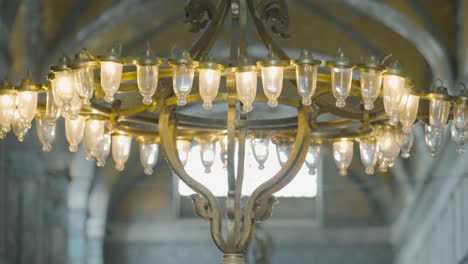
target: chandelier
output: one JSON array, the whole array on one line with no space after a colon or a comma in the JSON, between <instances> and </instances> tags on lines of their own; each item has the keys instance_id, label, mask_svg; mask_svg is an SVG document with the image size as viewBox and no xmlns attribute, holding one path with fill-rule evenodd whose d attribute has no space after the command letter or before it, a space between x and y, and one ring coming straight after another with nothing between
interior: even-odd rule
<instances>
[{"instance_id":1,"label":"chandelier","mask_svg":"<svg viewBox=\"0 0 468 264\"><path fill-rule=\"evenodd\" d=\"M291 60L272 38L273 33L287 38L284 26L288 23L286 3L276 0L222 0L215 9L209 1L191 0L186 8L187 18L193 32L204 31L191 49L169 59L155 57L149 46L145 54L139 57L121 57L120 46L115 46L105 55L96 57L83 49L72 60L65 56L59 59L59 63L50 67L47 84L36 84L28 77L17 87L4 80L0 88L0 135L3 139L10 130L22 141L35 118L38 139L46 152L51 150L56 133L56 120L62 116L65 121L65 132L70 152L76 152L81 143L88 159L94 159L101 168L111 152L117 170L122 171L129 157L133 139L138 142L140 159L145 174L151 175L156 164L160 146L169 164L181 180L197 193L192 196L196 213L202 218L210 222L210 230L214 243L225 254L221 263L244 263L244 254L255 234L255 222L269 219L276 200L273 195L289 183L304 164L313 172L318 168L322 145L330 145L333 151L333 158L341 175L345 175L352 161L354 144L359 144L360 157L367 174L373 174L375 167L384 172L391 168L398 157L408 158L414 141L413 126L417 121L425 125L425 142L430 153L436 156L441 147L446 124L451 120L450 135L459 152L463 152L468 136L468 92L464 86L459 95L451 96L440 80L430 89L416 89L397 61L390 57L385 64L372 55L355 66L341 49L334 60L316 60L310 50L303 49L298 58ZM184 170L190 147L199 144L201 160L208 174L218 152L227 172L228 186L226 204L222 205L210 190L191 176L198 173ZM260 169L268 157L269 143L275 144L281 169L254 191L245 204L241 203L245 156L248 141ZM232 32L229 63L222 64L208 56L228 16L231 16ZM253 20L253 24L268 51L264 59L253 64L247 53L247 39L248 15ZM135 94L142 96L135 102ZM263 113L256 115L256 107ZM284 117L283 112L294 113ZM223 222L227 227L223 232Z\"/></svg>"}]
</instances>

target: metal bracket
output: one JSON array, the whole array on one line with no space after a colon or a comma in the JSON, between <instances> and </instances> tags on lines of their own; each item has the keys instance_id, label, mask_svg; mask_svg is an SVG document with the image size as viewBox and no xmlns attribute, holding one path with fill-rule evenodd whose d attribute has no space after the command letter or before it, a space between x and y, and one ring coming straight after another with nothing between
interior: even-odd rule
<instances>
[{"instance_id":1,"label":"metal bracket","mask_svg":"<svg viewBox=\"0 0 468 264\"><path fill-rule=\"evenodd\" d=\"M214 14L216 10L215 6L211 0L190 0L185 7L185 23L191 24L191 29L190 27L189 32L198 33L201 29L205 28L209 21L212 20Z\"/></svg>"},{"instance_id":2,"label":"metal bracket","mask_svg":"<svg viewBox=\"0 0 468 264\"><path fill-rule=\"evenodd\" d=\"M272 32L284 38L289 38L290 34L288 33L289 19L288 10L287 5L285 0L260 0L257 4L255 9L258 17L262 19L265 24L270 28Z\"/></svg>"}]
</instances>

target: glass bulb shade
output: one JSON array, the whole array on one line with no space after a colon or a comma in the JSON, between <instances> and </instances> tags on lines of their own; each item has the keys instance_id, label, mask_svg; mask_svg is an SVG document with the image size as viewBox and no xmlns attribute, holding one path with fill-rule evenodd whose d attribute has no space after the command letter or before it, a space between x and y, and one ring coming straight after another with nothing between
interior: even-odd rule
<instances>
[{"instance_id":1,"label":"glass bulb shade","mask_svg":"<svg viewBox=\"0 0 468 264\"><path fill-rule=\"evenodd\" d=\"M42 145L42 150L45 152L50 152L52 148L52 144L55 138L56 132L56 128L55 124L49 122L46 118L42 116L38 116L35 120L36 120L36 130L38 138Z\"/></svg>"},{"instance_id":2,"label":"glass bulb shade","mask_svg":"<svg viewBox=\"0 0 468 264\"><path fill-rule=\"evenodd\" d=\"M69 105L74 97L76 92L74 82L74 76L72 71L66 70L65 71L61 71L55 72L55 77L54 81L55 83L53 87L54 91L54 96L55 96L62 102L63 106L64 109L68 109Z\"/></svg>"},{"instance_id":3,"label":"glass bulb shade","mask_svg":"<svg viewBox=\"0 0 468 264\"><path fill-rule=\"evenodd\" d=\"M333 155L335 163L339 170L341 175L343 176L347 174L347 169L350 165L352 161L353 157L353 145L354 145L353 141L344 139L339 141L335 141L333 144Z\"/></svg>"},{"instance_id":4,"label":"glass bulb shade","mask_svg":"<svg viewBox=\"0 0 468 264\"><path fill-rule=\"evenodd\" d=\"M361 92L362 97L365 103L364 106L366 110L372 110L374 107L374 101L379 97L380 90L382 83L382 71L373 69L367 69L365 70L361 70L360 74Z\"/></svg>"},{"instance_id":5,"label":"glass bulb shade","mask_svg":"<svg viewBox=\"0 0 468 264\"><path fill-rule=\"evenodd\" d=\"M404 133L402 142L401 147L401 157L405 159L410 157L410 152L414 143L414 135L412 131L408 133Z\"/></svg>"},{"instance_id":6,"label":"glass bulb shade","mask_svg":"<svg viewBox=\"0 0 468 264\"><path fill-rule=\"evenodd\" d=\"M36 114L37 108L38 96L38 92L34 91L19 91L18 93L17 91L16 102L17 108L21 118L28 126L28 128L30 127L30 123L34 118Z\"/></svg>"},{"instance_id":7,"label":"glass bulb shade","mask_svg":"<svg viewBox=\"0 0 468 264\"><path fill-rule=\"evenodd\" d=\"M103 90L105 94L105 98L104 98L106 102L112 102L114 94L116 93L119 88L122 76L123 64L115 62L109 61L101 61L101 85Z\"/></svg>"},{"instance_id":8,"label":"glass bulb shade","mask_svg":"<svg viewBox=\"0 0 468 264\"><path fill-rule=\"evenodd\" d=\"M414 95L408 94L405 99L405 103L401 105L399 119L402 125L402 129L404 133L410 133L412 130L413 125L416 120L418 111L419 103L419 97Z\"/></svg>"},{"instance_id":9,"label":"glass bulb shade","mask_svg":"<svg viewBox=\"0 0 468 264\"><path fill-rule=\"evenodd\" d=\"M437 130L443 130L447 122L448 117L450 110L450 101L446 101L439 99L433 99L430 101L429 116L429 122L432 128L436 129Z\"/></svg>"},{"instance_id":10,"label":"glass bulb shade","mask_svg":"<svg viewBox=\"0 0 468 264\"><path fill-rule=\"evenodd\" d=\"M215 160L216 154L216 143L215 141L205 140L204 141L200 143L200 154L202 163L205 168L205 173L211 173L211 167L213 164Z\"/></svg>"},{"instance_id":11,"label":"glass bulb shade","mask_svg":"<svg viewBox=\"0 0 468 264\"><path fill-rule=\"evenodd\" d=\"M112 136L112 154L115 164L116 168L118 171L122 171L129 157L131 148L132 137L128 135L123 135L117 134Z\"/></svg>"},{"instance_id":12,"label":"glass bulb shade","mask_svg":"<svg viewBox=\"0 0 468 264\"><path fill-rule=\"evenodd\" d=\"M313 175L314 174L315 174L317 169L320 164L321 158L321 153L320 155L321 149L320 145L310 145L306 156L305 161L306 165L309 170L309 174Z\"/></svg>"},{"instance_id":13,"label":"glass bulb shade","mask_svg":"<svg viewBox=\"0 0 468 264\"><path fill-rule=\"evenodd\" d=\"M183 166L185 166L188 160L188 156L191 146L191 140L179 139L176 142L176 147L178 151L179 158Z\"/></svg>"},{"instance_id":14,"label":"glass bulb shade","mask_svg":"<svg viewBox=\"0 0 468 264\"><path fill-rule=\"evenodd\" d=\"M228 157L227 152L228 144L228 140L227 136L222 136L219 141L220 145L220 157L221 161L223 164L223 168L227 169L227 163Z\"/></svg>"},{"instance_id":15,"label":"glass bulb shade","mask_svg":"<svg viewBox=\"0 0 468 264\"><path fill-rule=\"evenodd\" d=\"M65 130L66 138L69 144L69 151L71 152L75 152L78 150L78 146L82 140L84 136L85 126L86 122L84 116L79 116L75 119L67 118L65 118Z\"/></svg>"},{"instance_id":16,"label":"glass bulb shade","mask_svg":"<svg viewBox=\"0 0 468 264\"><path fill-rule=\"evenodd\" d=\"M0 124L2 133L6 133L9 132L11 128L11 124L13 120L16 106L16 95L14 94L4 94L0 95Z\"/></svg>"},{"instance_id":17,"label":"glass bulb shade","mask_svg":"<svg viewBox=\"0 0 468 264\"><path fill-rule=\"evenodd\" d=\"M50 90L49 89L46 93L46 103L45 118L51 123L55 123L56 121L60 116L60 109L58 105L56 104L53 96L53 92Z\"/></svg>"},{"instance_id":18,"label":"glass bulb shade","mask_svg":"<svg viewBox=\"0 0 468 264\"><path fill-rule=\"evenodd\" d=\"M82 101L76 93L75 95L72 101L71 100L70 108L66 109L68 110L62 109L61 113L64 118L76 119L77 118L82 106Z\"/></svg>"},{"instance_id":19,"label":"glass bulb shade","mask_svg":"<svg viewBox=\"0 0 468 264\"><path fill-rule=\"evenodd\" d=\"M399 117L399 108L400 102L404 92L405 86L405 78L397 75L389 74L383 74L383 95L384 107L387 114L390 118L390 122L392 125L396 125L398 121Z\"/></svg>"},{"instance_id":20,"label":"glass bulb shade","mask_svg":"<svg viewBox=\"0 0 468 264\"><path fill-rule=\"evenodd\" d=\"M458 102L454 104L453 123L457 129L461 130L459 131L464 131L468 130L468 107L466 102Z\"/></svg>"},{"instance_id":21,"label":"glass bulb shade","mask_svg":"<svg viewBox=\"0 0 468 264\"><path fill-rule=\"evenodd\" d=\"M377 142L378 146L377 147L379 154L379 161L381 170L386 171L384 168L391 167L400 152L401 141L398 137L397 128L392 126L383 126L376 129Z\"/></svg>"},{"instance_id":22,"label":"glass bulb shade","mask_svg":"<svg viewBox=\"0 0 468 264\"><path fill-rule=\"evenodd\" d=\"M276 148L278 160L280 165L283 166L287 161L290 155L291 151L293 147L293 144L285 143L281 143L276 145Z\"/></svg>"},{"instance_id":23,"label":"glass bulb shade","mask_svg":"<svg viewBox=\"0 0 468 264\"><path fill-rule=\"evenodd\" d=\"M200 95L204 101L203 106L206 109L212 109L212 102L215 98L217 96L220 84L221 75L221 71L213 69L199 69L199 87Z\"/></svg>"},{"instance_id":24,"label":"glass bulb shade","mask_svg":"<svg viewBox=\"0 0 468 264\"><path fill-rule=\"evenodd\" d=\"M347 68L331 67L331 79L332 91L334 96L337 100L335 105L340 108L344 107L346 105L345 100L348 96L351 88L352 80L352 76L353 68Z\"/></svg>"},{"instance_id":25,"label":"glass bulb shade","mask_svg":"<svg viewBox=\"0 0 468 264\"><path fill-rule=\"evenodd\" d=\"M57 94L57 90L56 83L57 83L55 79L51 79L53 80L50 80L52 93L52 97L54 101L56 106L60 108L62 107L63 103Z\"/></svg>"},{"instance_id":26,"label":"glass bulb shade","mask_svg":"<svg viewBox=\"0 0 468 264\"><path fill-rule=\"evenodd\" d=\"M72 72L74 72L74 76L75 88L78 95L83 102L84 106L89 106L90 104L90 100L92 97L95 89L94 82L94 72L93 68L89 67L86 67L82 68L76 69Z\"/></svg>"},{"instance_id":27,"label":"glass bulb shade","mask_svg":"<svg viewBox=\"0 0 468 264\"><path fill-rule=\"evenodd\" d=\"M195 69L188 65L182 64L177 65L173 65L173 86L174 92L178 99L177 104L182 106L186 104L186 98L190 93L192 88Z\"/></svg>"},{"instance_id":28,"label":"glass bulb shade","mask_svg":"<svg viewBox=\"0 0 468 264\"><path fill-rule=\"evenodd\" d=\"M90 153L93 156L97 156L97 150L99 146L100 141L101 141L105 131L105 125L106 121L105 120L93 119L89 119L86 121L85 128L85 136L87 143L89 147Z\"/></svg>"},{"instance_id":29,"label":"glass bulb shade","mask_svg":"<svg viewBox=\"0 0 468 264\"><path fill-rule=\"evenodd\" d=\"M375 174L374 173L374 168L378 160L378 147L376 138L372 137L370 138L366 138L361 140L359 145L361 161L365 168L365 173L369 175Z\"/></svg>"},{"instance_id":30,"label":"glass bulb shade","mask_svg":"<svg viewBox=\"0 0 468 264\"><path fill-rule=\"evenodd\" d=\"M159 144L155 143L140 143L139 146L140 162L144 169L144 173L147 175L152 175L154 166L155 166L158 160L159 146Z\"/></svg>"},{"instance_id":31,"label":"glass bulb shade","mask_svg":"<svg viewBox=\"0 0 468 264\"><path fill-rule=\"evenodd\" d=\"M82 144L85 154L85 159L87 160L91 160L95 157L94 156L91 152L91 150L86 138L87 137L83 137Z\"/></svg>"},{"instance_id":32,"label":"glass bulb shade","mask_svg":"<svg viewBox=\"0 0 468 264\"><path fill-rule=\"evenodd\" d=\"M98 142L97 143L97 147L95 155L98 167L102 167L105 166L107 157L109 155L111 146L111 137L109 134L105 134L100 137Z\"/></svg>"},{"instance_id":33,"label":"glass bulb shade","mask_svg":"<svg viewBox=\"0 0 468 264\"><path fill-rule=\"evenodd\" d=\"M24 141L24 137L28 130L28 123L24 122L19 110L17 109L14 113L14 117L12 122L12 126L14 134L15 134L20 142Z\"/></svg>"},{"instance_id":34,"label":"glass bulb shade","mask_svg":"<svg viewBox=\"0 0 468 264\"><path fill-rule=\"evenodd\" d=\"M244 112L250 112L253 108L252 104L255 99L256 95L257 87L257 72L253 71L247 71L243 72L237 72L235 73L237 93L238 99L244 104L243 109Z\"/></svg>"},{"instance_id":35,"label":"glass bulb shade","mask_svg":"<svg viewBox=\"0 0 468 264\"><path fill-rule=\"evenodd\" d=\"M158 70L160 68L156 65L137 65L137 76L138 88L140 93L143 97L143 104L148 105L152 104L152 97L157 90L158 80Z\"/></svg>"},{"instance_id":36,"label":"glass bulb shade","mask_svg":"<svg viewBox=\"0 0 468 264\"><path fill-rule=\"evenodd\" d=\"M464 153L465 149L465 145L467 141L468 131L466 130L462 130L458 129L454 123L454 121L451 126L451 136L452 140L456 146L456 151L461 154L462 153Z\"/></svg>"},{"instance_id":37,"label":"glass bulb shade","mask_svg":"<svg viewBox=\"0 0 468 264\"><path fill-rule=\"evenodd\" d=\"M439 154L443 141L443 129L441 132L441 130L430 125L425 125L425 140L426 146L429 152L432 156L436 156Z\"/></svg>"},{"instance_id":38,"label":"glass bulb shade","mask_svg":"<svg viewBox=\"0 0 468 264\"><path fill-rule=\"evenodd\" d=\"M282 90L283 82L283 75L284 67L280 66L266 66L261 69L263 89L265 96L269 99L267 104L271 107L274 107L278 105L277 99L280 95Z\"/></svg>"},{"instance_id":39,"label":"glass bulb shade","mask_svg":"<svg viewBox=\"0 0 468 264\"><path fill-rule=\"evenodd\" d=\"M270 139L267 137L260 137L256 138L251 138L251 141L252 151L255 159L259 165L258 169L264 169L264 164L268 158L269 152L269 143Z\"/></svg>"},{"instance_id":40,"label":"glass bulb shade","mask_svg":"<svg viewBox=\"0 0 468 264\"><path fill-rule=\"evenodd\" d=\"M302 105L310 105L312 102L311 98L314 94L316 90L317 82L317 73L318 65L313 65L304 64L296 66L296 79L298 92L302 98Z\"/></svg>"}]
</instances>

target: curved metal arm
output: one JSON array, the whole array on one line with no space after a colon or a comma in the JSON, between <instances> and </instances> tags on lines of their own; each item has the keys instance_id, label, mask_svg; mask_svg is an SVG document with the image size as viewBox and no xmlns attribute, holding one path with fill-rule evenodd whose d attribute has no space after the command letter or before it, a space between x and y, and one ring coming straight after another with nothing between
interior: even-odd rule
<instances>
[{"instance_id":1,"label":"curved metal arm","mask_svg":"<svg viewBox=\"0 0 468 264\"><path fill-rule=\"evenodd\" d=\"M213 240L219 249L224 252L226 247L221 230L221 212L218 201L211 191L193 178L186 172L179 158L176 146L176 140L175 121L170 119L170 109L166 106L161 113L159 121L161 144L165 155L170 165L182 181L193 190L201 195L206 199L207 203L211 210L210 212L200 213L210 220L211 233Z\"/></svg>"},{"instance_id":2,"label":"curved metal arm","mask_svg":"<svg viewBox=\"0 0 468 264\"><path fill-rule=\"evenodd\" d=\"M256 217L255 211L257 206L267 202L271 195L283 188L293 179L302 166L306 156L310 142L310 130L306 116L306 115L302 107L298 107L298 128L294 146L287 161L277 174L269 180L258 187L249 198L245 213L243 230L241 239L238 245L238 248L245 249L247 248L249 241L252 236L251 229L254 224Z\"/></svg>"}]
</instances>

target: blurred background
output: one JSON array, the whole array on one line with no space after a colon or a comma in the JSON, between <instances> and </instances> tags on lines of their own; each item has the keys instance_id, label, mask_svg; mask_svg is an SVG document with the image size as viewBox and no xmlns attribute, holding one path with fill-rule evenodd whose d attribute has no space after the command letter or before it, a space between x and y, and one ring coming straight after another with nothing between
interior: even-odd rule
<instances>
[{"instance_id":1,"label":"blurred background","mask_svg":"<svg viewBox=\"0 0 468 264\"><path fill-rule=\"evenodd\" d=\"M0 263L73 264L218 263L222 255L211 241L208 224L194 214L187 188L181 185L161 154L153 176L146 176L139 164L138 149L134 146L125 170L118 174L110 161L104 168L97 168L94 162L85 160L84 152L68 153L62 120L58 120L57 137L51 153L43 153L33 127L20 145L12 134L0 142ZM347 177L339 177L329 149L323 150L323 161L317 173L309 176L306 171L292 183L297 186L281 193L272 218L261 224L252 249L248 254L248 263L309 263L346 264L387 263L468 263L468 154L459 155L448 141L439 157L431 157L425 149L423 127L415 125L415 143L410 159L399 159L391 171L370 176L365 174L356 154ZM418 88L427 90L435 79L442 79L452 94L458 93L455 82L468 82L468 0L288 0L290 39L276 39L292 58L297 57L301 47L311 48L320 58L330 58L341 48L356 63L363 56L373 54L383 58L389 54L400 60L402 66ZM157 55L168 57L176 50L188 49L201 33L189 33L190 25L184 22L186 0L66 0L0 0L0 79L6 78L17 83L31 71L36 82L44 82L49 67L64 53L71 55L83 48L100 55L116 41L123 43L123 56L143 54L148 40ZM213 57L228 61L230 41L229 24L212 50ZM252 26L248 33L248 54L256 61L267 53ZM217 173L205 174L198 163L198 150L194 148L189 157L190 170L199 171L199 178L211 183L217 177ZM268 159L276 161L275 152Z\"/></svg>"}]
</instances>

